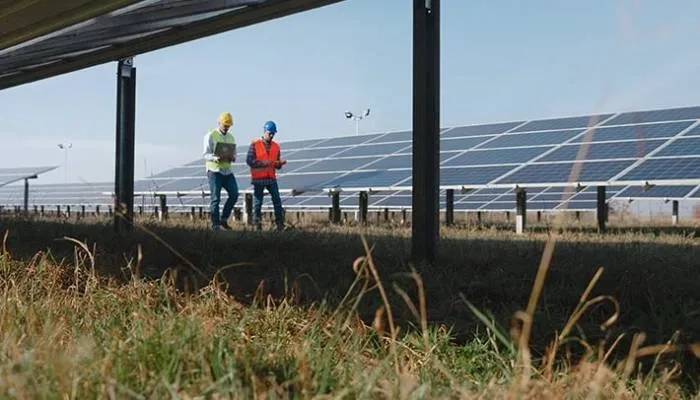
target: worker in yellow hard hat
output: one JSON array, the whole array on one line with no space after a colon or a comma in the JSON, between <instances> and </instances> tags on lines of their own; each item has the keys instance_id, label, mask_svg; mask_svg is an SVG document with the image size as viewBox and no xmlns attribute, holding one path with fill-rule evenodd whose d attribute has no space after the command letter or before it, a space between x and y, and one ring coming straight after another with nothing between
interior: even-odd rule
<instances>
[{"instance_id":1,"label":"worker in yellow hard hat","mask_svg":"<svg viewBox=\"0 0 700 400\"><path fill-rule=\"evenodd\" d=\"M211 226L212 230L231 229L227 222L239 197L237 182L232 170L232 164L236 159L236 144L234 136L230 131L233 124L233 116L228 112L224 112L219 115L218 122L218 127L206 133L204 137L204 155L206 171L210 189L210 214ZM221 213L219 213L221 188L227 190L228 198Z\"/></svg>"}]
</instances>

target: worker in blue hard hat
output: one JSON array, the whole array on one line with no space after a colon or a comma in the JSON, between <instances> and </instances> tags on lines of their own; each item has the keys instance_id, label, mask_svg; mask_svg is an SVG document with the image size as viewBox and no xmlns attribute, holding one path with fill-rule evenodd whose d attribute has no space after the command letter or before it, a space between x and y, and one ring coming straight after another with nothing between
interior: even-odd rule
<instances>
[{"instance_id":1,"label":"worker in blue hard hat","mask_svg":"<svg viewBox=\"0 0 700 400\"><path fill-rule=\"evenodd\" d=\"M222 112L218 120L218 127L211 130L204 136L203 150L206 170L210 191L210 214L211 226L212 230L231 229L227 222L238 199L239 193L237 182L232 170L232 164L235 160L235 139L230 129L233 124L233 119L230 113ZM220 201L222 188L228 192L228 198L220 215Z\"/></svg>"},{"instance_id":2,"label":"worker in blue hard hat","mask_svg":"<svg viewBox=\"0 0 700 400\"><path fill-rule=\"evenodd\" d=\"M254 187L253 222L257 230L261 228L261 210L265 188L270 193L274 209L275 219L277 230L283 230L285 223L284 210L283 212L276 175L276 171L286 164L286 160L281 158L280 145L273 139L277 132L277 127L274 121L266 121L263 127L263 133L261 137L253 140L249 148L246 161L251 170L251 183Z\"/></svg>"}]
</instances>

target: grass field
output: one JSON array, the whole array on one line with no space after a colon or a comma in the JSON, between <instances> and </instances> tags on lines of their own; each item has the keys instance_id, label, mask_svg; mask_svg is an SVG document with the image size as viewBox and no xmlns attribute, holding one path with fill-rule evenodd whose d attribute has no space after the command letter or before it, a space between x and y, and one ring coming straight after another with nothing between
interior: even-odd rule
<instances>
[{"instance_id":1,"label":"grass field","mask_svg":"<svg viewBox=\"0 0 700 400\"><path fill-rule=\"evenodd\" d=\"M598 398L699 398L700 288L696 274L700 263L700 242L694 227L671 235L655 231L607 234L564 232L557 239L550 263L542 261L549 232L517 236L498 229L443 229L440 254L434 267L409 265L410 230L400 227L368 228L309 226L281 233L236 230L214 234L192 223L140 224L131 238L117 236L109 224L92 222L21 221L0 219L0 235L6 234L0 258L0 279L2 283L0 390L6 398Z\"/></svg>"}]
</instances>

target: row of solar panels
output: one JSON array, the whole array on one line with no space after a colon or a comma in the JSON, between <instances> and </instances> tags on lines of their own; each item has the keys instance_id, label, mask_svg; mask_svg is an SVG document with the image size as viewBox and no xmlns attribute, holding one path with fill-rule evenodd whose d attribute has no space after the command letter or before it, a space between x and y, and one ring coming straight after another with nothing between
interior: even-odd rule
<instances>
[{"instance_id":1,"label":"row of solar panels","mask_svg":"<svg viewBox=\"0 0 700 400\"><path fill-rule=\"evenodd\" d=\"M75 207L86 206L89 210L99 206L104 210L113 204L112 198L104 193L112 189L112 184L90 185L37 185L29 188L29 207L43 206L51 209L59 205ZM567 192L567 188L555 187L527 188L528 210L592 210L596 208L597 195L595 187L588 187L578 191ZM476 210L495 211L515 209L515 193L513 189L501 188L475 189L466 193L457 191L454 196L454 206L456 210ZM700 200L700 187L684 186L652 187L647 189L637 187L610 186L606 191L606 197L608 201L643 198L652 199L677 199ZM314 209L325 209L331 206L330 194L315 192L294 196L287 194L282 194L282 200L285 207L291 210ZM385 191L370 194L368 208L378 208L402 209L411 207L411 191ZM186 211L193 207L208 207L209 197L193 195L179 197L170 196L168 200L168 208L173 211L182 210ZM23 206L23 188L14 186L0 188L0 206L11 207ZM340 205L344 208L358 208L358 194L351 192L343 192L340 196ZM150 196L136 196L134 205L150 209L159 204L157 198ZM445 192L441 191L441 209L445 209ZM265 209L271 207L269 195L266 195ZM243 196L240 195L237 205L243 208Z\"/></svg>"},{"instance_id":2,"label":"row of solar panels","mask_svg":"<svg viewBox=\"0 0 700 400\"><path fill-rule=\"evenodd\" d=\"M441 131L440 156L440 186L445 187L472 187L555 186L577 181L585 185L604 184L627 185L649 183L661 185L700 184L700 106L680 109L662 110L627 114L577 117L526 122L522 121L505 123L446 128ZM412 181L412 131L405 131L301 141L282 142L282 152L288 162L279 175L282 190L293 190L341 188L348 190L377 189L410 190ZM201 179L203 172L202 160L198 159L152 176L140 184L146 193L182 193L207 191L206 182ZM246 147L241 145L234 171L244 185L248 185L249 169L245 163ZM601 121L593 128L586 128L591 121Z\"/></svg>"},{"instance_id":3,"label":"row of solar panels","mask_svg":"<svg viewBox=\"0 0 700 400\"><path fill-rule=\"evenodd\" d=\"M700 181L700 106L670 109L454 127L441 129L440 184L442 188L468 188L480 190L456 197L455 206L470 209L496 206L511 209L514 205L513 186L530 187L531 203L541 202L543 209L562 208L562 186L580 183L584 188L599 185L613 186L607 191L610 196L629 198L645 197L650 198L697 199ZM282 143L283 154L289 161L278 177L282 193L303 192L302 196L284 196L287 207L321 207L328 203L328 196L318 191L340 188L351 193L343 196L342 204L353 205L357 198L352 192L370 189L382 192L372 196L370 206L410 207L412 132L404 131L286 142ZM154 194L191 195L169 203L206 204L201 195L208 192L202 160L196 159L183 165L135 182L135 192L144 195L143 201L153 201ZM86 204L111 204L112 183L91 186L33 186L32 201L44 204L67 204L79 202ZM249 169L245 163L246 146L241 146L234 168L242 191L250 191ZM588 192L584 190L568 200L567 206L595 207L595 199L587 199ZM238 137L239 144L246 140Z\"/></svg>"}]
</instances>

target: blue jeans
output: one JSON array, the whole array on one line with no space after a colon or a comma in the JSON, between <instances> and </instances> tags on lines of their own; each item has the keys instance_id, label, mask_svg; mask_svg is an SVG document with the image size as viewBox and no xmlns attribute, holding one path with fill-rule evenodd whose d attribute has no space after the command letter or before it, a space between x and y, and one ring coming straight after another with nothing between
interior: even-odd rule
<instances>
[{"instance_id":1,"label":"blue jeans","mask_svg":"<svg viewBox=\"0 0 700 400\"><path fill-rule=\"evenodd\" d=\"M237 182L233 174L224 175L218 172L207 171L207 175L210 189L210 216L212 227L220 226L222 222L226 222L229 218L239 195ZM224 206L220 218L219 207L220 207L221 193L222 188L226 190L228 194L228 198Z\"/></svg>"},{"instance_id":2,"label":"blue jeans","mask_svg":"<svg viewBox=\"0 0 700 400\"><path fill-rule=\"evenodd\" d=\"M268 185L262 184L254 184L254 205L253 222L255 226L259 226L261 223L261 210L264 194L264 189L269 190L274 208L275 220L277 227L281 227L284 226L284 217L278 185L276 181L274 181Z\"/></svg>"}]
</instances>

